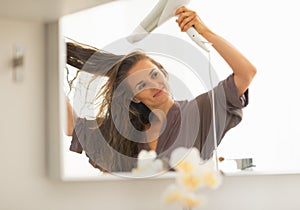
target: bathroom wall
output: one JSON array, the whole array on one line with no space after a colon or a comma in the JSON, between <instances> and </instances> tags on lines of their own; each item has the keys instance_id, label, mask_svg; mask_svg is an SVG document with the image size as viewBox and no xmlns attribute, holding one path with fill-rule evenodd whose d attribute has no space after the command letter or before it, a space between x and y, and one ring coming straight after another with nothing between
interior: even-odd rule
<instances>
[{"instance_id":1,"label":"bathroom wall","mask_svg":"<svg viewBox=\"0 0 300 210\"><path fill-rule=\"evenodd\" d=\"M173 180L131 180L67 182L49 179L47 175L46 156L47 151L46 144L46 85L46 52L45 47L46 43L45 26L42 22L31 22L0 18L0 99L1 103L0 108L1 117L0 124L0 140L1 144L0 161L0 210L7 210L81 210L85 209L96 210L102 209L117 210L153 210L159 209L159 201L161 192ZM288 209L293 210L300 209L299 195L300 191L300 175L260 175L258 176L235 176L225 177L224 183L219 190L206 192L208 201L207 206L202 209L213 210L229 209L234 210L265 210L269 209L276 210ZM24 46L25 52L24 81L16 82L12 80L12 69L11 64L13 45Z\"/></svg>"}]
</instances>

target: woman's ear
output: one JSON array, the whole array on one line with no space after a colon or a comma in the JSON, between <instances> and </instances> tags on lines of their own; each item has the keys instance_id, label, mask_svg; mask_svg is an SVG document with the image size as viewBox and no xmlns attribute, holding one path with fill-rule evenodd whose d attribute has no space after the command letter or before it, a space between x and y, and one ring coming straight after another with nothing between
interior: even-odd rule
<instances>
[{"instance_id":1,"label":"woman's ear","mask_svg":"<svg viewBox=\"0 0 300 210\"><path fill-rule=\"evenodd\" d=\"M140 103L142 102L135 97L133 97L132 101L135 103Z\"/></svg>"}]
</instances>

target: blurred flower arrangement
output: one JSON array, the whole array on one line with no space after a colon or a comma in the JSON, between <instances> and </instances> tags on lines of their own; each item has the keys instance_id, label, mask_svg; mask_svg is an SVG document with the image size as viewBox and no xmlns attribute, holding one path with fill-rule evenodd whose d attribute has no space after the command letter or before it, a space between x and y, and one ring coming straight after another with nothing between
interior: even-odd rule
<instances>
[{"instance_id":1,"label":"blurred flower arrangement","mask_svg":"<svg viewBox=\"0 0 300 210\"><path fill-rule=\"evenodd\" d=\"M137 168L132 169L132 173L137 176L139 177L143 177L152 176L162 172L165 172L163 161L159 159L157 159L157 155L155 151L153 150L148 151L144 150L142 150L138 155Z\"/></svg>"},{"instance_id":2,"label":"blurred flower arrangement","mask_svg":"<svg viewBox=\"0 0 300 210\"><path fill-rule=\"evenodd\" d=\"M222 184L222 176L221 172L216 170L214 161L212 159L204 161L200 157L199 149L193 148L189 148L179 147L173 151L168 162L169 166L175 170L175 182L168 186L162 195L162 203L164 208L175 209L194 210L199 209L206 203L206 199L201 190L206 188L211 189L216 189ZM133 173L141 175L148 175L168 171L164 168L164 164L162 160L155 158L157 157L155 151L144 151L144 150L139 153L137 168L133 169Z\"/></svg>"}]
</instances>

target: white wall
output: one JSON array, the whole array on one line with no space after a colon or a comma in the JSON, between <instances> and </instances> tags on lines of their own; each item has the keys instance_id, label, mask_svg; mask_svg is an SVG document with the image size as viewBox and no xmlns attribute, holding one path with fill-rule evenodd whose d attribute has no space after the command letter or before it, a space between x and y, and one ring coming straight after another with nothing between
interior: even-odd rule
<instances>
[{"instance_id":1,"label":"white wall","mask_svg":"<svg viewBox=\"0 0 300 210\"><path fill-rule=\"evenodd\" d=\"M134 210L151 210L158 209L160 194L172 180L144 180L91 182L65 182L50 180L46 174L46 124L45 113L46 109L45 94L46 90L45 85L45 29L43 23L11 20L0 18L0 97L1 103L0 140L1 144L0 161L0 210L65 210L100 209L119 210L123 209ZM268 209L277 210L287 209L295 210L300 208L299 194L300 190L300 175L265 175L259 176L226 177L223 185L219 190L207 193L208 197L208 203L206 209L223 209L264 210ZM9 64L12 53L12 46L16 43L22 44L26 51L24 82L20 83L13 82L11 78L11 68Z\"/></svg>"}]
</instances>

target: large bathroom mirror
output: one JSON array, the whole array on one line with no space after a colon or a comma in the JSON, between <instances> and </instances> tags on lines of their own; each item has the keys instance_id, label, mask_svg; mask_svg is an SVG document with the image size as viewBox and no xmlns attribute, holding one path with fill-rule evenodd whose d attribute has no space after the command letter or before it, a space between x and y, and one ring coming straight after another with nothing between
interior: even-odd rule
<instances>
[{"instance_id":1,"label":"large bathroom mirror","mask_svg":"<svg viewBox=\"0 0 300 210\"><path fill-rule=\"evenodd\" d=\"M298 96L298 71L300 67L297 56L300 45L299 37L300 32L297 28L297 22L300 18L294 1L263 1L254 0L241 2L234 0L221 2L216 0L206 1L191 0L187 7L197 11L200 16L211 29L228 40L240 50L257 67L257 74L249 89L249 104L243 111L243 120L239 125L227 133L218 147L218 157L223 157L223 161L219 163L220 170L230 173L239 173L245 171L249 173L295 173L300 171L300 154L297 150L300 146L300 131L297 127L300 116L300 100ZM122 39L130 34L157 2L150 0L120 0L106 3L99 6L62 17L60 21L61 38L65 40L74 40L101 49L115 49L116 45L123 44ZM171 83L173 89L178 89L176 97L180 99L184 97L187 99L208 90L208 85L196 76L188 65L182 60L156 52L149 45L149 50L156 59L168 66L168 69L180 69L186 72L185 78L179 78L183 82L182 86L176 86L177 82ZM83 178L104 176L97 169L92 167L87 156L69 151L71 137L64 135L61 143L63 174L64 178ZM174 17L155 30L156 34L161 34L180 39L193 49L198 48L186 34L180 32ZM232 72L216 51L211 50L210 55L212 65L216 80L224 79ZM84 94L79 91L69 90L69 83L76 75L76 71L70 67L62 73L64 78L63 90L71 101L75 94ZM203 57L201 61L207 71L207 54L199 48L199 55ZM250 167L238 168L238 160L251 160ZM88 114L89 106L79 106L78 112ZM171 79L178 82L178 76L180 72L171 72ZM79 80L90 75L82 75L74 82L83 85ZM190 92L180 92L183 86ZM156 39L156 35L151 38Z\"/></svg>"}]
</instances>

